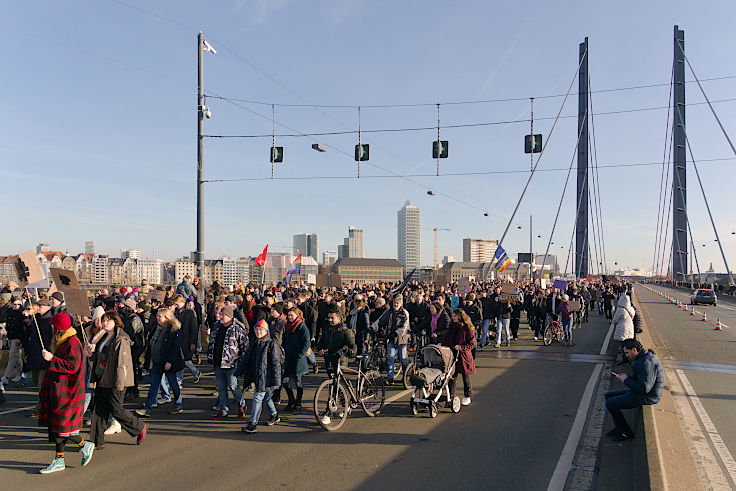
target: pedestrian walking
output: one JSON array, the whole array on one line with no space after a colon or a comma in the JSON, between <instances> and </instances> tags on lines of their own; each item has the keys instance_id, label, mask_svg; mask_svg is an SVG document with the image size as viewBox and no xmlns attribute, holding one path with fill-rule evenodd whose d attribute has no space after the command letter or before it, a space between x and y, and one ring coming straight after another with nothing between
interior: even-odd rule
<instances>
[{"instance_id":1,"label":"pedestrian walking","mask_svg":"<svg viewBox=\"0 0 736 491\"><path fill-rule=\"evenodd\" d=\"M286 313L286 322L284 326L283 343L285 355L284 382L284 388L288 397L288 404L283 410L287 412L300 411L302 407L303 388L302 377L309 371L307 359L307 354L311 348L310 333L303 319L303 312L298 308L294 307Z\"/></svg>"},{"instance_id":2,"label":"pedestrian walking","mask_svg":"<svg viewBox=\"0 0 736 491\"><path fill-rule=\"evenodd\" d=\"M214 325L210 337L210 341L208 349L208 361L213 362L218 396L218 403L213 409L217 411L212 419L221 420L229 417L229 406L228 389L232 393L238 405L238 418L244 418L246 407L242 391L238 383L237 377L241 375L245 368L244 364L249 345L249 339L246 326L235 317L233 306L225 306L217 314L219 319Z\"/></svg>"},{"instance_id":3,"label":"pedestrian walking","mask_svg":"<svg viewBox=\"0 0 736 491\"><path fill-rule=\"evenodd\" d=\"M268 323L264 320L259 320L254 329L256 340L250 346L247 356L244 385L254 384L254 388L250 421L241 430L246 433L256 433L259 419L264 403L271 415L267 423L270 427L279 422L280 418L271 396L271 392L279 388L281 384L281 348L270 336Z\"/></svg>"},{"instance_id":4,"label":"pedestrian walking","mask_svg":"<svg viewBox=\"0 0 736 491\"><path fill-rule=\"evenodd\" d=\"M50 320L55 332L48 350L42 349L42 358L49 363L39 394L39 414L38 425L47 427L49 442L55 444L56 450L55 458L50 465L39 471L44 474L65 470L65 449L67 442L72 442L80 448L82 455L81 465L86 466L91 459L94 449L94 444L83 439L80 434L83 421L84 393L84 377L82 347L75 329L71 327L71 317L65 313L57 313Z\"/></svg>"},{"instance_id":5,"label":"pedestrian walking","mask_svg":"<svg viewBox=\"0 0 736 491\"><path fill-rule=\"evenodd\" d=\"M473 354L476 344L475 326L462 308L456 308L453 312L452 321L442 343L443 345L451 348L456 358L454 373L449 382L450 398L448 403L454 398L455 394L458 375L462 375L464 394L462 401L462 405L466 406L471 403L472 393L472 384L469 376L476 372Z\"/></svg>"}]
</instances>

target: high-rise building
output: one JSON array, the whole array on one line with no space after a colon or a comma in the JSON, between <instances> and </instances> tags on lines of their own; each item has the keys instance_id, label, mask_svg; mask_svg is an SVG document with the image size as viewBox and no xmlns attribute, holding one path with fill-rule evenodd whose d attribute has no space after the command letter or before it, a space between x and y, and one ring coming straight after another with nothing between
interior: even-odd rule
<instances>
[{"instance_id":1,"label":"high-rise building","mask_svg":"<svg viewBox=\"0 0 736 491\"><path fill-rule=\"evenodd\" d=\"M86 241L85 244L85 253L94 255L95 253L95 248L94 241Z\"/></svg>"},{"instance_id":2,"label":"high-rise building","mask_svg":"<svg viewBox=\"0 0 736 491\"><path fill-rule=\"evenodd\" d=\"M353 226L349 226L348 232L348 237L344 238L343 245L338 245L338 258L348 257L363 258L364 256L363 238L364 232L362 229L357 229Z\"/></svg>"},{"instance_id":3,"label":"high-rise building","mask_svg":"<svg viewBox=\"0 0 736 491\"><path fill-rule=\"evenodd\" d=\"M147 279L150 285L159 285L164 283L165 266L164 261L160 259L138 259L137 261L138 273L139 280Z\"/></svg>"},{"instance_id":4,"label":"high-rise building","mask_svg":"<svg viewBox=\"0 0 736 491\"><path fill-rule=\"evenodd\" d=\"M498 240L483 239L463 238L463 262L491 262L498 246Z\"/></svg>"},{"instance_id":5,"label":"high-rise building","mask_svg":"<svg viewBox=\"0 0 736 491\"><path fill-rule=\"evenodd\" d=\"M140 259L141 254L140 250L130 249L121 249L120 254L121 259L126 259L131 258L136 260Z\"/></svg>"},{"instance_id":6,"label":"high-rise building","mask_svg":"<svg viewBox=\"0 0 736 491\"><path fill-rule=\"evenodd\" d=\"M319 236L315 233L310 234L299 234L293 236L293 255L298 256L298 254L302 254L302 256L310 256L317 261L319 257Z\"/></svg>"},{"instance_id":7,"label":"high-rise building","mask_svg":"<svg viewBox=\"0 0 736 491\"><path fill-rule=\"evenodd\" d=\"M324 251L322 257L322 264L326 266L331 266L337 261L338 257L338 252L336 251Z\"/></svg>"},{"instance_id":8,"label":"high-rise building","mask_svg":"<svg viewBox=\"0 0 736 491\"><path fill-rule=\"evenodd\" d=\"M397 243L398 249L397 253L399 262L404 268L407 274L416 268L415 277L419 278L420 254L420 210L416 205L412 205L407 200L404 205L397 213L398 225L398 230Z\"/></svg>"},{"instance_id":9,"label":"high-rise building","mask_svg":"<svg viewBox=\"0 0 736 491\"><path fill-rule=\"evenodd\" d=\"M93 283L102 284L108 284L110 278L109 261L108 256L104 255L97 255L93 260L93 268L92 275Z\"/></svg>"}]
</instances>

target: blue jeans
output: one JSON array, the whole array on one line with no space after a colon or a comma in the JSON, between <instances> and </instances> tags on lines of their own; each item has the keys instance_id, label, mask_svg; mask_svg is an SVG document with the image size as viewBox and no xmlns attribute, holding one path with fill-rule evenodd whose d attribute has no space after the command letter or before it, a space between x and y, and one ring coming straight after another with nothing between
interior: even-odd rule
<instances>
[{"instance_id":1,"label":"blue jeans","mask_svg":"<svg viewBox=\"0 0 736 491\"><path fill-rule=\"evenodd\" d=\"M610 413L614 422L616 430L623 432L633 436L633 432L629 426L621 410L635 408L644 405L642 398L638 396L628 389L622 389L620 390L615 390L605 393L605 404L607 409Z\"/></svg>"},{"instance_id":2,"label":"blue jeans","mask_svg":"<svg viewBox=\"0 0 736 491\"><path fill-rule=\"evenodd\" d=\"M271 416L276 416L278 413L272 400L270 392L258 392L254 391L253 395L251 416L250 420L253 424L257 424L262 410L263 403L265 402Z\"/></svg>"},{"instance_id":3,"label":"blue jeans","mask_svg":"<svg viewBox=\"0 0 736 491\"><path fill-rule=\"evenodd\" d=\"M88 367L86 363L86 357L84 360L85 365L84 366L85 373L84 382L85 394L83 414L86 412L94 394L94 389L89 387L89 383L91 376L91 371Z\"/></svg>"},{"instance_id":4,"label":"blue jeans","mask_svg":"<svg viewBox=\"0 0 736 491\"><path fill-rule=\"evenodd\" d=\"M283 386L289 389L300 389L303 387L302 378L302 374L290 377L285 377L282 382Z\"/></svg>"},{"instance_id":5,"label":"blue jeans","mask_svg":"<svg viewBox=\"0 0 736 491\"><path fill-rule=\"evenodd\" d=\"M236 369L232 368L227 369L221 368L215 368L214 372L217 386L220 411L224 413L229 413L229 407L228 388L232 393L234 398L242 408L245 403L242 391L238 383L237 378L234 374Z\"/></svg>"},{"instance_id":6,"label":"blue jeans","mask_svg":"<svg viewBox=\"0 0 736 491\"><path fill-rule=\"evenodd\" d=\"M150 411L156 401L157 395L162 384L162 378L165 377L168 384L174 395L175 403L178 406L182 405L182 400L175 372L164 372L164 364L153 363L151 368L150 377L150 384L145 405L145 409Z\"/></svg>"},{"instance_id":7,"label":"blue jeans","mask_svg":"<svg viewBox=\"0 0 736 491\"><path fill-rule=\"evenodd\" d=\"M192 361L193 360L185 360L184 363L185 367L191 372L194 377L196 377L200 375L200 370L196 367ZM182 380L183 378L183 370L182 372Z\"/></svg>"},{"instance_id":8,"label":"blue jeans","mask_svg":"<svg viewBox=\"0 0 736 491\"><path fill-rule=\"evenodd\" d=\"M491 322L491 320L489 319L483 319L481 327L481 335L480 344L487 344L489 341L489 330Z\"/></svg>"},{"instance_id":9,"label":"blue jeans","mask_svg":"<svg viewBox=\"0 0 736 491\"><path fill-rule=\"evenodd\" d=\"M598 311L599 315L602 315L604 313L603 302L604 301L599 300L598 302L597 300Z\"/></svg>"},{"instance_id":10,"label":"blue jeans","mask_svg":"<svg viewBox=\"0 0 736 491\"><path fill-rule=\"evenodd\" d=\"M160 389L162 397L166 399L172 399L171 394L171 388L167 378L164 374L161 380ZM176 405L182 405L181 387L182 389L181 380L183 377L183 371L179 371L181 372L176 372L176 378L179 389L180 389L179 396L176 400Z\"/></svg>"},{"instance_id":11,"label":"blue jeans","mask_svg":"<svg viewBox=\"0 0 736 491\"><path fill-rule=\"evenodd\" d=\"M572 333L573 317L571 316L567 321L561 320L561 322L566 340L572 342Z\"/></svg>"},{"instance_id":12,"label":"blue jeans","mask_svg":"<svg viewBox=\"0 0 736 491\"><path fill-rule=\"evenodd\" d=\"M500 316L497 320L496 329L496 344L500 344L502 339L502 332L505 333L506 341L507 344L510 344L510 319L506 318L500 318Z\"/></svg>"},{"instance_id":13,"label":"blue jeans","mask_svg":"<svg viewBox=\"0 0 736 491\"><path fill-rule=\"evenodd\" d=\"M404 371L405 371L408 365L408 353L406 345L395 346L392 341L387 344L387 375L389 379L394 379L394 364L398 351Z\"/></svg>"}]
</instances>

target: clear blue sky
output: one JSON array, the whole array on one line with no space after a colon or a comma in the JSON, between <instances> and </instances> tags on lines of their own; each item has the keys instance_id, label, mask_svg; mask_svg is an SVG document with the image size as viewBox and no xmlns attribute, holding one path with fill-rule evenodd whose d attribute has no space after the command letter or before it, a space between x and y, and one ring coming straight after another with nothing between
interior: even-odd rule
<instances>
[{"instance_id":1,"label":"clear blue sky","mask_svg":"<svg viewBox=\"0 0 736 491\"><path fill-rule=\"evenodd\" d=\"M205 89L219 95L267 103L361 105L449 102L564 94L577 68L578 43L590 38L590 76L593 90L648 84L665 84L654 88L592 94L594 112L667 106L673 47L673 24L685 29L686 51L700 78L734 76L736 3L724 0L703 5L682 1L623 3L578 2L300 1L293 0L128 2L189 27L182 27L112 1L3 1L0 36L4 46L4 116L0 125L0 159L5 192L0 254L16 253L46 241L56 250L80 252L86 240L95 240L98 252L116 254L120 248L140 248L144 255L173 259L195 249L196 97L196 29L201 29L218 53L205 53ZM440 234L440 255L462 256L462 237L500 237L528 175L523 173L440 177L368 178L387 174L376 165L398 174L434 174L436 163L430 157L436 130L362 135L371 146L371 161L362 165L362 179L267 180L206 184L206 256L256 255L267 242L274 251L290 245L292 233L318 232L321 250L335 250L351 225L365 229L365 252L368 257L396 257L396 212L407 199L421 208L422 225L453 228ZM600 169L604 233L609 266L651 267L661 166ZM441 172L464 173L529 169L522 142L528 123L441 130L450 143L450 158L441 161ZM594 118L599 165L661 162L665 143L666 109L598 116ZM285 161L276 168L276 177L356 176L353 148L357 135L325 136L324 143L348 153L312 151L310 138L277 138L277 145L285 146ZM511 253L528 250L528 215L534 214L534 252L544 252L567 171L551 170L536 175L504 246ZM205 178L270 178L269 139L206 139ZM700 164L701 175L728 256L736 264L736 216L733 211L734 159ZM208 99L214 117L205 122L207 135L271 134L270 106L240 103L265 119L224 101ZM275 120L302 133L356 130L357 110L345 108L276 107ZM525 119L530 115L528 100L486 104L441 106L442 125ZM734 158L706 105L687 107L688 133L697 159ZM724 271L693 170L689 165L689 210L701 267ZM436 126L435 107L362 109L363 129ZM577 136L576 117L559 120L538 169L568 168ZM565 258L576 213L572 178L551 250ZM562 98L547 98L535 102L535 128L547 138ZM712 100L736 98L735 78L703 83ZM726 128L736 140L736 102L714 104ZM422 231L422 264L432 263L433 231ZM704 101L695 84L687 85L688 103ZM562 113L576 115L577 97L570 98ZM277 124L276 133L293 132Z\"/></svg>"}]
</instances>

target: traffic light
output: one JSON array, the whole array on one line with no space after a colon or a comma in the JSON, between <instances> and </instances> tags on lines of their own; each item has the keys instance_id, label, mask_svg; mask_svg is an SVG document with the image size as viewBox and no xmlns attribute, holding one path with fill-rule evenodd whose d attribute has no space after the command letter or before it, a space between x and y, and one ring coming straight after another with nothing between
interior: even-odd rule
<instances>
[{"instance_id":1,"label":"traffic light","mask_svg":"<svg viewBox=\"0 0 736 491\"><path fill-rule=\"evenodd\" d=\"M540 153L542 150L542 134L535 134L533 135L525 135L525 153L529 154L530 153Z\"/></svg>"},{"instance_id":2,"label":"traffic light","mask_svg":"<svg viewBox=\"0 0 736 491\"><path fill-rule=\"evenodd\" d=\"M276 163L283 162L283 153L284 155L283 147L271 147L270 160L271 163Z\"/></svg>"},{"instance_id":3,"label":"traffic light","mask_svg":"<svg viewBox=\"0 0 736 491\"><path fill-rule=\"evenodd\" d=\"M438 147L438 141L433 141L432 154L432 158L447 158L449 150L449 144L447 140L441 140L439 143L439 150Z\"/></svg>"},{"instance_id":4,"label":"traffic light","mask_svg":"<svg viewBox=\"0 0 736 491\"><path fill-rule=\"evenodd\" d=\"M355 161L369 161L369 144L363 144L361 145L355 145Z\"/></svg>"}]
</instances>

